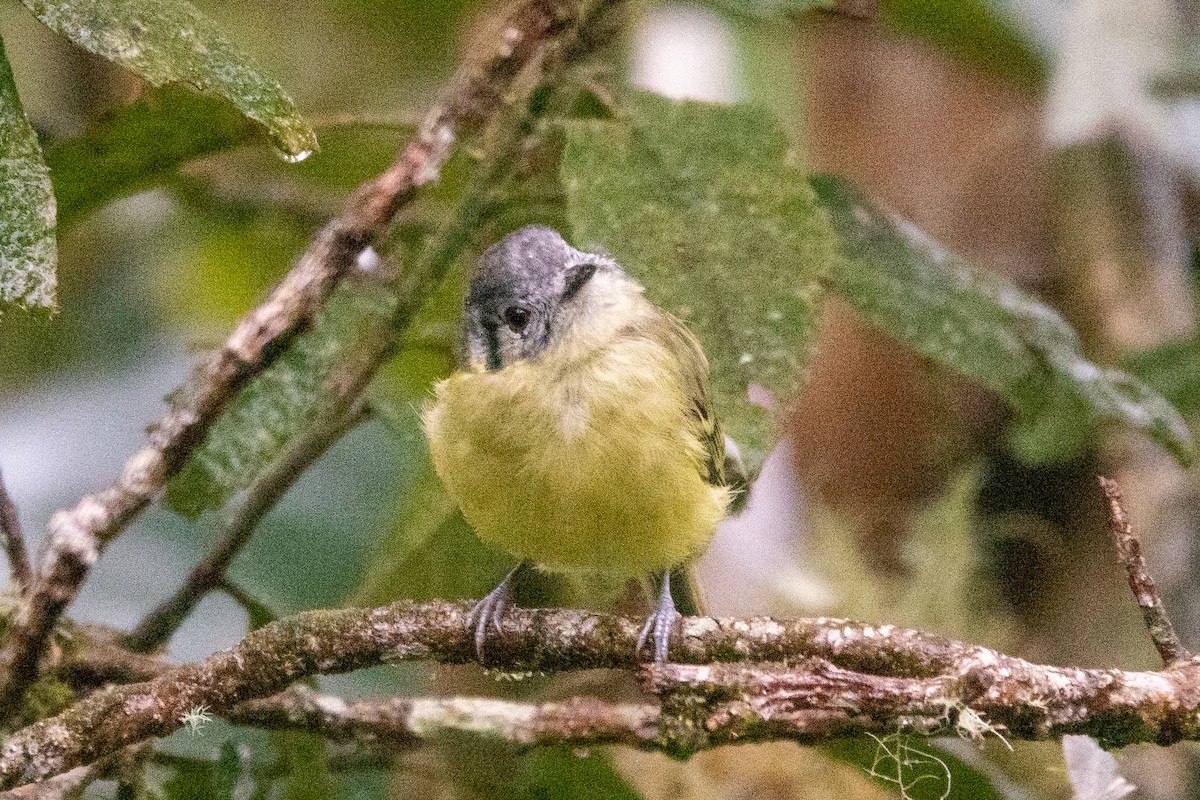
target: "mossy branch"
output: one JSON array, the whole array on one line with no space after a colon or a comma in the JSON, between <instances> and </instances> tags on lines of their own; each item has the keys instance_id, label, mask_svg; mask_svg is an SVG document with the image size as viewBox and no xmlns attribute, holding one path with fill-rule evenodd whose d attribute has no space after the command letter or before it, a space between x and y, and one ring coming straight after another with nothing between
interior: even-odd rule
<instances>
[{"instance_id":1,"label":"mossy branch","mask_svg":"<svg viewBox=\"0 0 1200 800\"><path fill-rule=\"evenodd\" d=\"M463 712L455 724L523 742L595 743L598 730L604 739L680 754L729 743L783 739L812 743L852 733L909 731L927 734L954 730L963 708L980 715L1011 739L1046 739L1073 733L1091 734L1107 746L1200 739L1200 664L1185 662L1155 673L1037 665L990 649L914 630L833 619L685 619L672 637L672 663L659 667L643 666L633 651L642 620L574 610L514 610L505 617L503 631L488 641L487 665L509 671L556 671L603 667L640 670L647 689L658 696L658 705L613 705L585 699L563 706L494 705L482 700L401 701L397 708ZM412 660L463 663L474 660L473 640L465 622L471 603L398 603L382 608L307 612L263 627L234 647L199 662L174 668L147 682L99 690L55 717L42 720L7 737L0 755L0 789L35 782L104 757L128 745L178 730L189 712L199 707L236 719L255 708L244 703L278 694L306 675L339 673L374 665ZM522 719L546 723L531 740Z\"/></svg>"}]
</instances>

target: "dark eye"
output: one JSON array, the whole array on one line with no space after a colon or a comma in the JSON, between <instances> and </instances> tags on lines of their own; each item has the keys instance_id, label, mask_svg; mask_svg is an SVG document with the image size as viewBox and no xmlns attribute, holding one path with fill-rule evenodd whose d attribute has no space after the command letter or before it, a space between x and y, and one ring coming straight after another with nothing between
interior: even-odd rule
<instances>
[{"instance_id":1,"label":"dark eye","mask_svg":"<svg viewBox=\"0 0 1200 800\"><path fill-rule=\"evenodd\" d=\"M503 315L505 322L512 331L516 333L521 333L528 324L531 314L530 310L522 306L515 305L506 308Z\"/></svg>"}]
</instances>

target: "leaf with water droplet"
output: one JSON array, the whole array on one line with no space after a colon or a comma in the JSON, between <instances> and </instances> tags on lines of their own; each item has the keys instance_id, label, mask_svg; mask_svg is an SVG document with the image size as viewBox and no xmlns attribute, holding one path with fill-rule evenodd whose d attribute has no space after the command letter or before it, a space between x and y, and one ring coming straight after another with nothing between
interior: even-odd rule
<instances>
[{"instance_id":1,"label":"leaf with water droplet","mask_svg":"<svg viewBox=\"0 0 1200 800\"><path fill-rule=\"evenodd\" d=\"M1033 462L1071 458L1089 441L1098 422L1122 422L1144 431L1185 465L1190 463L1194 447L1189 431L1179 413L1162 397L1132 375L1096 365L1084 357L1078 335L1054 310L1025 294L1000 276L971 266L899 216L874 204L851 184L834 176L817 176L811 182L842 238L844 260L828 274L830 288L849 302L865 319L912 349L998 392L1016 410L1020 424L1012 440L1020 455Z\"/></svg>"},{"instance_id":2,"label":"leaf with water droplet","mask_svg":"<svg viewBox=\"0 0 1200 800\"><path fill-rule=\"evenodd\" d=\"M0 303L20 303L26 306L54 307L56 278L55 203L49 175L35 132L24 115L10 68L0 40Z\"/></svg>"},{"instance_id":3,"label":"leaf with water droplet","mask_svg":"<svg viewBox=\"0 0 1200 800\"><path fill-rule=\"evenodd\" d=\"M754 107L672 102L651 94L634 94L628 121L570 121L561 169L576 246L605 249L645 286L650 299L682 319L700 340L709 359L717 411L726 431L739 443L750 471L756 473L775 438L774 424L794 396L814 341L823 273L835 257L836 240L801 171L790 162L788 137L769 110ZM774 419L748 399L751 383L768 389L778 407Z\"/></svg>"},{"instance_id":4,"label":"leaf with water droplet","mask_svg":"<svg viewBox=\"0 0 1200 800\"><path fill-rule=\"evenodd\" d=\"M87 50L123 66L156 86L172 82L185 82L199 90L224 97L233 103L244 115L264 125L282 152L296 159L319 148L312 127L299 116L292 101L279 84L262 73L261 69L211 21L185 0L21 0L32 13L47 26Z\"/></svg>"}]
</instances>

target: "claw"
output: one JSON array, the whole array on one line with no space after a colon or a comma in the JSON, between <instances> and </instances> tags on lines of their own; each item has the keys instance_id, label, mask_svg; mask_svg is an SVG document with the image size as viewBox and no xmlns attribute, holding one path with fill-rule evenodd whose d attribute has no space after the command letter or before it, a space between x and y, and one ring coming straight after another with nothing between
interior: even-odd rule
<instances>
[{"instance_id":1,"label":"claw","mask_svg":"<svg viewBox=\"0 0 1200 800\"><path fill-rule=\"evenodd\" d=\"M482 664L483 658L483 647L489 623L497 633L501 633L501 617L513 603L512 581L515 575L525 564L521 564L512 570L498 586L478 603L474 607L467 617L467 626L474 629L474 641L477 658Z\"/></svg>"},{"instance_id":2,"label":"claw","mask_svg":"<svg viewBox=\"0 0 1200 800\"><path fill-rule=\"evenodd\" d=\"M670 636L676 620L681 617L676 608L670 590L670 573L664 574L658 605L655 611L649 616L638 637L636 652L640 652L652 635L654 643L655 663L662 664L667 660Z\"/></svg>"}]
</instances>

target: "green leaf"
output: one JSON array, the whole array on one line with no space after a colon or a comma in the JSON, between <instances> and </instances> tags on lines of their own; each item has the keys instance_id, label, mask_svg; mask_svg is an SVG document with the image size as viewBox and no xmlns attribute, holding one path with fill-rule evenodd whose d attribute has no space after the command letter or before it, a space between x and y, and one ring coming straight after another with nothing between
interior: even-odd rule
<instances>
[{"instance_id":1,"label":"green leaf","mask_svg":"<svg viewBox=\"0 0 1200 800\"><path fill-rule=\"evenodd\" d=\"M55 203L47 167L35 132L24 115L10 68L0 40L0 303L20 303L26 306L54 307L56 278Z\"/></svg>"},{"instance_id":2,"label":"green leaf","mask_svg":"<svg viewBox=\"0 0 1200 800\"><path fill-rule=\"evenodd\" d=\"M1077 334L1055 311L1026 295L1000 276L972 267L900 217L873 204L855 186L832 176L817 176L811 181L843 241L844 260L829 275L830 288L846 299L866 320L916 351L996 391L1015 408L1023 427L1013 442L1024 457L1035 462L1073 456L1099 422L1123 422L1146 432L1185 465L1191 462L1194 443L1180 414L1162 397L1132 375L1095 365L1084 357Z\"/></svg>"},{"instance_id":3,"label":"green leaf","mask_svg":"<svg viewBox=\"0 0 1200 800\"><path fill-rule=\"evenodd\" d=\"M318 148L315 132L296 112L294 104L277 82L270 79L211 21L185 0L21 0L42 23L87 50L122 65L156 86L171 82L185 82L199 90L223 97L232 102L244 115L264 125L288 160L301 160Z\"/></svg>"},{"instance_id":4,"label":"green leaf","mask_svg":"<svg viewBox=\"0 0 1200 800\"><path fill-rule=\"evenodd\" d=\"M272 460L279 456L310 423L336 405L341 393L337 372L349 354L364 353L376 347L383 338L390 337L396 300L394 294L373 284L344 282L323 309L310 333L302 337L266 371L243 390L226 413L213 426L205 442L167 487L165 504L179 514L194 517L206 509L220 508L232 494L246 487Z\"/></svg>"},{"instance_id":5,"label":"green leaf","mask_svg":"<svg viewBox=\"0 0 1200 800\"><path fill-rule=\"evenodd\" d=\"M1200 336L1189 339L1167 342L1154 348L1131 356L1125 361L1129 371L1144 381L1168 400L1183 414L1190 417L1200 412Z\"/></svg>"},{"instance_id":6,"label":"green leaf","mask_svg":"<svg viewBox=\"0 0 1200 800\"><path fill-rule=\"evenodd\" d=\"M79 217L115 199L146 189L170 175L182 164L196 157L224 150L249 140L255 133L255 126L222 100L170 87L150 93L133 105L118 110L92 125L79 137L61 142L49 148L46 158L54 174L60 224L65 226Z\"/></svg>"},{"instance_id":7,"label":"green leaf","mask_svg":"<svg viewBox=\"0 0 1200 800\"><path fill-rule=\"evenodd\" d=\"M820 279L834 258L835 238L802 173L790 163L788 139L771 113L757 108L672 102L650 94L634 95L628 121L579 121L569 122L561 170L576 245L607 250L647 288L649 298L685 321L699 338L709 358L718 413L726 431L740 444L749 468L756 472L775 438L770 417L747 399L747 388L758 383L784 404L792 399L811 351L822 288Z\"/></svg>"}]
</instances>

